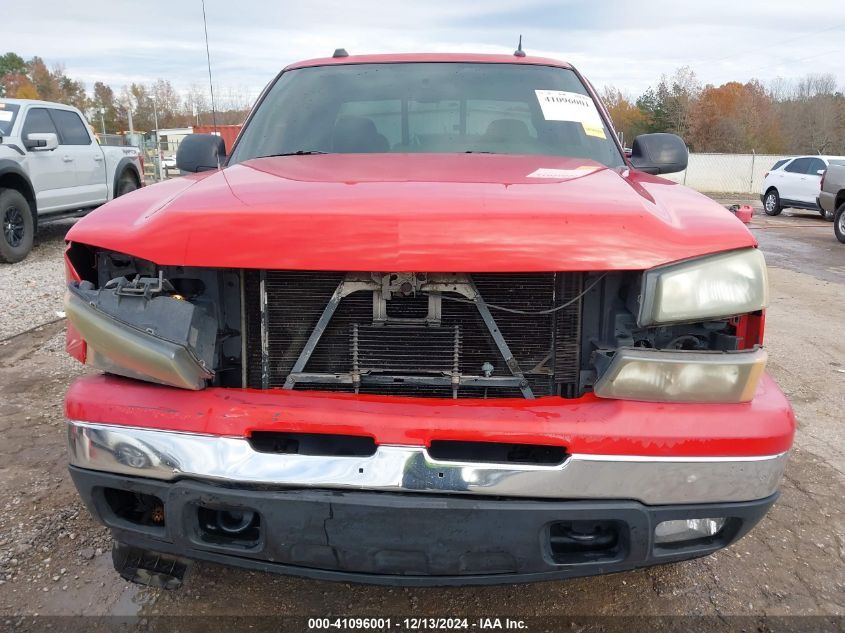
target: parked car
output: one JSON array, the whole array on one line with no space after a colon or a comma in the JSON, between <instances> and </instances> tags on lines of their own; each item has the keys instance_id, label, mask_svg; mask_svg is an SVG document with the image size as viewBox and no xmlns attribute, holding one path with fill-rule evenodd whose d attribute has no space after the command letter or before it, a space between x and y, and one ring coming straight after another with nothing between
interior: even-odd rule
<instances>
[{"instance_id":1,"label":"parked car","mask_svg":"<svg viewBox=\"0 0 845 633\"><path fill-rule=\"evenodd\" d=\"M14 263L24 259L31 250L36 229L40 223L87 212L114 198L135 190L143 184L143 168L138 149L100 146L90 132L90 128L81 112L73 107L57 103L29 100L0 99L0 216L3 232L0 242L0 262Z\"/></svg>"},{"instance_id":2,"label":"parked car","mask_svg":"<svg viewBox=\"0 0 845 633\"><path fill-rule=\"evenodd\" d=\"M638 136L628 159L590 85L567 63L544 58L460 54L339 56L291 64L264 91L230 153L218 135L191 135L181 141L176 162L185 175L117 200L78 222L68 234L68 352L91 368L66 393L70 471L86 506L114 535L113 563L124 579L176 588L191 558L322 579L417 585L507 583L606 573L707 555L736 541L752 528L774 504L795 425L785 396L764 370L763 327L768 294L765 262L753 236L738 218L705 196L657 175L684 170L688 156L683 141L670 133Z\"/></svg>"},{"instance_id":3,"label":"parked car","mask_svg":"<svg viewBox=\"0 0 845 633\"><path fill-rule=\"evenodd\" d=\"M832 215L828 216L818 205L821 176L832 161L845 161L845 156L800 156L778 161L765 176L761 193L761 199L765 213L771 216L778 216L785 207L818 211L825 219L832 219Z\"/></svg>"},{"instance_id":4,"label":"parked car","mask_svg":"<svg viewBox=\"0 0 845 633\"><path fill-rule=\"evenodd\" d=\"M168 174L172 171L178 171L175 154L170 156L163 157L162 162L162 166L166 176Z\"/></svg>"},{"instance_id":5,"label":"parked car","mask_svg":"<svg viewBox=\"0 0 845 633\"><path fill-rule=\"evenodd\" d=\"M833 218L835 235L840 242L845 243L845 161L831 161L826 171L822 177L819 205L825 212Z\"/></svg>"}]
</instances>

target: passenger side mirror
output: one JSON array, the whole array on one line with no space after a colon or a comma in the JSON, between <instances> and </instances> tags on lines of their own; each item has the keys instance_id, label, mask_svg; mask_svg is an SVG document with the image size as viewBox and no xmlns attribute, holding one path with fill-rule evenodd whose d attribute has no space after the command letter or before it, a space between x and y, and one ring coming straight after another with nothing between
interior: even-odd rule
<instances>
[{"instance_id":1,"label":"passenger side mirror","mask_svg":"<svg viewBox=\"0 0 845 633\"><path fill-rule=\"evenodd\" d=\"M31 151L50 151L55 150L58 146L58 138L56 133L30 133L24 141L24 146Z\"/></svg>"},{"instance_id":2,"label":"passenger side mirror","mask_svg":"<svg viewBox=\"0 0 845 633\"><path fill-rule=\"evenodd\" d=\"M821 175L820 176L824 175L824 174L826 170L822 169L816 171L817 175Z\"/></svg>"},{"instance_id":3,"label":"passenger side mirror","mask_svg":"<svg viewBox=\"0 0 845 633\"><path fill-rule=\"evenodd\" d=\"M225 141L221 137L213 134L192 134L187 136L180 142L176 156L177 167L182 171L192 173L215 170L225 161L226 155Z\"/></svg>"},{"instance_id":4,"label":"passenger side mirror","mask_svg":"<svg viewBox=\"0 0 845 633\"><path fill-rule=\"evenodd\" d=\"M630 159L631 165L636 169L651 174L665 174L679 172L686 169L688 162L688 150L682 139L677 135L666 133L655 133L637 136L634 140Z\"/></svg>"}]
</instances>

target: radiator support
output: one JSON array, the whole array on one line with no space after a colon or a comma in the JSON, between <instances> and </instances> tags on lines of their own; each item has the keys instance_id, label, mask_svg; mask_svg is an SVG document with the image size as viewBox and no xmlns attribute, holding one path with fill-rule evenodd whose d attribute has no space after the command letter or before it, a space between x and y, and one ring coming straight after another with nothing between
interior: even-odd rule
<instances>
[{"instance_id":1,"label":"radiator support","mask_svg":"<svg viewBox=\"0 0 845 633\"><path fill-rule=\"evenodd\" d=\"M455 400L461 385L484 387L496 386L518 387L525 399L534 399L534 394L483 298L468 275L455 274L415 276L409 277L399 273L362 275L358 273L348 273L331 296L309 338L285 381L284 389L293 389L297 383L349 384L356 386L356 394L360 384L411 384L437 386L451 386ZM453 370L419 375L409 374L401 375L361 370L353 366L348 373L307 373L303 371L342 299L355 292L371 291L374 299L373 324L389 325L393 319L387 315L386 305L398 277L400 293L418 292L429 297L429 312L425 322L428 326L440 321L432 316L441 305L441 292L450 292L461 295L474 303L513 378L473 375L463 376L458 372L460 331L456 328ZM353 358L357 358L357 326L353 331ZM403 324L415 319L400 319ZM262 325L266 326L266 319L262 319ZM261 337L266 341L266 331ZM265 298L261 306L267 306Z\"/></svg>"}]
</instances>

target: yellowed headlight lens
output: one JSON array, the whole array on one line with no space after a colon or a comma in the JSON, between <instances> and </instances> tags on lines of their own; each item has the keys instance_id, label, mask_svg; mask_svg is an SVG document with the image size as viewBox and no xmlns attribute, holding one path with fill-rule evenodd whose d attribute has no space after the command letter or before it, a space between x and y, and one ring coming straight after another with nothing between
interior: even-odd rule
<instances>
[{"instance_id":1,"label":"yellowed headlight lens","mask_svg":"<svg viewBox=\"0 0 845 633\"><path fill-rule=\"evenodd\" d=\"M739 352L699 352L623 349L617 352L608 368L601 376L594 387L594 394L604 398L622 399L659 402L737 403L750 401L753 397L767 360L767 354L763 349Z\"/></svg>"},{"instance_id":2,"label":"yellowed headlight lens","mask_svg":"<svg viewBox=\"0 0 845 633\"><path fill-rule=\"evenodd\" d=\"M768 284L765 260L759 249L751 248L713 255L659 267L644 272L638 323L642 326L667 323L702 320L750 313L766 307L768 300Z\"/></svg>"}]
</instances>

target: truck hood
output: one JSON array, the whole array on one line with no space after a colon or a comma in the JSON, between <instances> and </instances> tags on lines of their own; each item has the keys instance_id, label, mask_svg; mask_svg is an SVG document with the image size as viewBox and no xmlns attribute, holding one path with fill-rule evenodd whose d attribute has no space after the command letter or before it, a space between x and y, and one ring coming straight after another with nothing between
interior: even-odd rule
<instances>
[{"instance_id":1,"label":"truck hood","mask_svg":"<svg viewBox=\"0 0 845 633\"><path fill-rule=\"evenodd\" d=\"M347 155L295 156L255 159L215 172L184 177L145 188L111 202L75 224L66 239L129 254L164 265L315 270L441 272L516 272L640 269L708 253L756 245L749 231L726 209L702 195L670 181L625 169L609 169L587 160L541 156L397 154Z\"/></svg>"}]
</instances>

